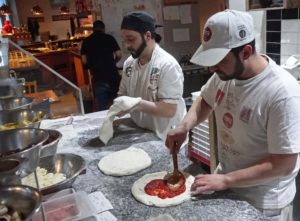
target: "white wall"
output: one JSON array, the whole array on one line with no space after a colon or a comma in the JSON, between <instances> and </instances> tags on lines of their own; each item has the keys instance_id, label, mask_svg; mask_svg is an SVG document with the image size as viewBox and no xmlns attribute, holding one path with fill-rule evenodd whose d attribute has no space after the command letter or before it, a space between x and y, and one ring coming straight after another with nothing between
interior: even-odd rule
<instances>
[{"instance_id":1,"label":"white wall","mask_svg":"<svg viewBox=\"0 0 300 221\"><path fill-rule=\"evenodd\" d=\"M265 55L266 51L266 46L265 48L266 42L266 25L265 27L266 21L266 11L262 10L257 10L259 11L248 11L253 17L254 21L254 25L256 32L256 46L257 52L264 53ZM242 11L246 11L246 0L229 0L229 8L232 9Z\"/></svg>"}]
</instances>

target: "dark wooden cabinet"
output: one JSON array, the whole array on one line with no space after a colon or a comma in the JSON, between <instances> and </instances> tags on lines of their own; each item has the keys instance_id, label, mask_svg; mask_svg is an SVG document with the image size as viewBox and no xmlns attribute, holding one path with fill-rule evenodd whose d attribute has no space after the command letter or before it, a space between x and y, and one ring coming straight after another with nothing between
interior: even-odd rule
<instances>
[{"instance_id":1,"label":"dark wooden cabinet","mask_svg":"<svg viewBox=\"0 0 300 221\"><path fill-rule=\"evenodd\" d=\"M70 69L70 64L69 51L67 50L63 50L59 51L55 51L46 53L40 53L35 55L37 59L38 59L45 64L51 68L70 81L73 82L75 81L75 77L71 70ZM43 67L42 72L43 84L53 84L53 83L57 77L49 70Z\"/></svg>"}]
</instances>

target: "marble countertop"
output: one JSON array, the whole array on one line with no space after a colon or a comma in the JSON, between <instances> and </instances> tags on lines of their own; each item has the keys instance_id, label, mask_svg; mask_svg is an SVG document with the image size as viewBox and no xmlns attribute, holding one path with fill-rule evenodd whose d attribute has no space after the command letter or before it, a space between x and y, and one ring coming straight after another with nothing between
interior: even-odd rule
<instances>
[{"instance_id":1,"label":"marble countertop","mask_svg":"<svg viewBox=\"0 0 300 221\"><path fill-rule=\"evenodd\" d=\"M173 168L172 159L162 141L157 138L152 132L136 127L129 118L121 119L116 121L114 137L110 140L106 146L98 139L98 130L106 115L106 111L79 116L75 116L72 124L66 125L68 118L64 118L53 120L43 120L41 128L57 129L62 132L63 136L58 146L58 152L66 152L75 153L82 156L86 160L87 166L86 173L79 176L72 187L77 191L82 190L89 193L96 191L101 191L111 203L114 209L110 211L118 220L127 221L133 221L146 220L157 216L160 214L168 214L176 220L201 221L227 221L251 221L266 220L258 210L245 201L241 200L232 193L228 191L215 193L210 195L202 195L195 199L188 201L176 206L161 208L147 206L135 200L131 193L131 188L134 182L145 174L163 171L164 170L171 171ZM139 172L133 175L120 177L107 176L100 171L97 166L100 159L110 153L129 147L133 144L147 152L152 159L152 165L146 169ZM204 172L200 166L188 160L185 155L185 151L183 148L178 157L179 168L194 175Z\"/></svg>"}]
</instances>

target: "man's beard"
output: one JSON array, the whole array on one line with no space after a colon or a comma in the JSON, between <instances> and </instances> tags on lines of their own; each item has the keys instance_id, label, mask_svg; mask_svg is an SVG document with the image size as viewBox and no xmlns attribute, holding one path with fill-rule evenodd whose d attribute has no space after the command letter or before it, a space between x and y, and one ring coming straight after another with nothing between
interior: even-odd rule
<instances>
[{"instance_id":1,"label":"man's beard","mask_svg":"<svg viewBox=\"0 0 300 221\"><path fill-rule=\"evenodd\" d=\"M226 81L234 79L239 79L239 78L242 74L243 73L245 68L244 67L243 63L242 63L237 57L236 62L234 69L234 72L230 75L226 75L222 73L219 73L217 72L218 75L221 80Z\"/></svg>"},{"instance_id":2,"label":"man's beard","mask_svg":"<svg viewBox=\"0 0 300 221\"><path fill-rule=\"evenodd\" d=\"M140 46L139 46L137 50L130 50L130 52L132 56L134 59L139 57L144 50L147 46L145 39L142 38L142 42Z\"/></svg>"}]
</instances>

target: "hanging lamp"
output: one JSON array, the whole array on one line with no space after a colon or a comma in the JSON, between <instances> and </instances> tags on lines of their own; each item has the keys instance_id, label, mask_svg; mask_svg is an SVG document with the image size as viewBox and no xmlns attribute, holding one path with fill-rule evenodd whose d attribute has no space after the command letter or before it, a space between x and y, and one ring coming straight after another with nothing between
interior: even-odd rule
<instances>
[{"instance_id":1,"label":"hanging lamp","mask_svg":"<svg viewBox=\"0 0 300 221\"><path fill-rule=\"evenodd\" d=\"M31 11L33 15L39 15L43 14L43 10L42 9L39 5L36 5L32 7Z\"/></svg>"},{"instance_id":2,"label":"hanging lamp","mask_svg":"<svg viewBox=\"0 0 300 221\"><path fill-rule=\"evenodd\" d=\"M3 4L0 8L0 14L3 15L11 15L12 13L9 6L7 4Z\"/></svg>"},{"instance_id":3,"label":"hanging lamp","mask_svg":"<svg viewBox=\"0 0 300 221\"><path fill-rule=\"evenodd\" d=\"M60 9L60 14L69 14L69 9L65 6L61 6Z\"/></svg>"}]
</instances>

